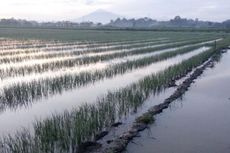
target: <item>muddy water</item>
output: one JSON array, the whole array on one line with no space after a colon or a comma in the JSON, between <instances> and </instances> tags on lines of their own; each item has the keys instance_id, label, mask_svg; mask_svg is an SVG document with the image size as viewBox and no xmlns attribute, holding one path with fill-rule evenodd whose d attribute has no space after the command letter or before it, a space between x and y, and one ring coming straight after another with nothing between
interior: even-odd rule
<instances>
[{"instance_id":1,"label":"muddy water","mask_svg":"<svg viewBox=\"0 0 230 153\"><path fill-rule=\"evenodd\" d=\"M134 142L128 145L127 152L132 153L208 153L230 153L230 141L229 137L230 129L230 73L229 69L230 65L230 51L224 54L219 63L213 68L207 69L204 73L191 87L181 100L174 102L169 109L166 110L161 114L157 116L155 124L151 125L150 129L141 133L141 137L134 140Z\"/></svg>"},{"instance_id":2,"label":"muddy water","mask_svg":"<svg viewBox=\"0 0 230 153\"><path fill-rule=\"evenodd\" d=\"M145 76L149 75L153 73L156 73L174 64L178 63L202 52L207 50L207 47L203 47L186 54L177 56L173 58L161 62L155 63L142 69L138 69L123 75L119 75L113 78L99 81L92 85L92 84L84 87L63 93L59 95L56 95L47 99L42 99L37 102L25 105L26 107L23 106L16 109L7 109L0 113L0 135L13 132L20 129L20 127L31 127L31 125L35 119L43 119L50 116L54 113L60 113L66 110L70 110L86 102L91 103L95 102L96 98L104 94L109 90L114 90L118 88L124 87L128 85L137 81Z\"/></svg>"}]
</instances>

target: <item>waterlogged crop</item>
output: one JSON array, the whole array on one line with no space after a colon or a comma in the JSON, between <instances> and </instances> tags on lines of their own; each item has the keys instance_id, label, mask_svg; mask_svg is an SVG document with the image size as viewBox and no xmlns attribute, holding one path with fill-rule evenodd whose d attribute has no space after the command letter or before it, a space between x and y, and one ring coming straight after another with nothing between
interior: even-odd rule
<instances>
[{"instance_id":1,"label":"waterlogged crop","mask_svg":"<svg viewBox=\"0 0 230 153\"><path fill-rule=\"evenodd\" d=\"M54 114L43 120L34 121L31 129L18 130L17 134L10 134L7 136L2 136L0 142L0 152L5 153L74 153L79 151L79 145L87 141L94 140L97 133L109 127L115 122L131 113L137 111L138 107L142 105L149 96L157 94L169 86L175 80L185 75L192 70L206 61L217 51L229 44L229 39L224 39L220 40L219 38L225 38L218 34L179 32L175 34L174 32L125 32L119 32L109 31L109 34L104 31L96 33L90 30L87 40L85 36L62 35L52 34L49 37L55 36L61 40L57 40L48 41L43 38L48 35L41 33L40 41L38 38L31 40L30 30L24 35L28 40L0 39L0 75L1 79L0 92L0 110L3 114L5 110L18 110L22 106L28 106L28 109L36 102L45 97L46 98L72 90L76 92L87 85L93 87L93 83L102 80L115 78L134 71L143 69L156 63L188 55L185 59L178 63L174 63L155 73L150 73L139 80L126 86L108 91L99 97L92 103L86 103L68 111L66 110L59 114ZM103 67L90 69L91 65L100 65ZM8 34L1 32L3 36ZM83 34L79 30L78 33ZM70 37L75 38L70 40Z\"/></svg>"}]
</instances>

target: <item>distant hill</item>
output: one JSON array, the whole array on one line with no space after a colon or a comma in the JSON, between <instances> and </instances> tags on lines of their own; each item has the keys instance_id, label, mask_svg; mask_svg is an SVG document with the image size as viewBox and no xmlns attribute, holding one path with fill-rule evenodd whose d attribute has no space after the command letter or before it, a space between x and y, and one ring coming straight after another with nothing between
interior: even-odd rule
<instances>
[{"instance_id":1,"label":"distant hill","mask_svg":"<svg viewBox=\"0 0 230 153\"><path fill-rule=\"evenodd\" d=\"M78 22L89 22L100 23L104 24L108 23L112 20L114 20L118 18L123 17L121 16L116 14L103 10L98 10L96 11L95 11L89 14L75 20L73 21Z\"/></svg>"}]
</instances>

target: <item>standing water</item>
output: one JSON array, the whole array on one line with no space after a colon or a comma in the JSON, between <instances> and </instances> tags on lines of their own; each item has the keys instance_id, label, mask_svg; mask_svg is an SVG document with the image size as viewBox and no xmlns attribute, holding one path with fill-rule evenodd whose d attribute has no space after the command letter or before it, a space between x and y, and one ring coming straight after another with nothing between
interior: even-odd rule
<instances>
[{"instance_id":1,"label":"standing water","mask_svg":"<svg viewBox=\"0 0 230 153\"><path fill-rule=\"evenodd\" d=\"M28 106L15 109L3 109L4 113L0 114L0 122L1 126L0 131L0 135L11 133L18 131L18 129L26 127L31 128L35 120L39 120L44 119L55 114L61 113L65 110L70 110L85 103L94 103L96 98L104 95L108 91L112 91L122 87L124 87L135 82L139 80L145 76L156 73L167 68L172 65L177 64L193 56L205 51L209 49L208 47L202 47L189 53L183 55L179 55L169 59L152 64L141 69L137 69L128 73L122 75L118 75L112 78L105 79L84 87L71 90L52 96L48 98L44 98L32 104L27 104ZM10 119L14 118L14 120Z\"/></svg>"},{"instance_id":2,"label":"standing water","mask_svg":"<svg viewBox=\"0 0 230 153\"><path fill-rule=\"evenodd\" d=\"M230 141L229 137L230 129L230 122L229 118L230 114L230 73L229 69L230 65L230 52L227 53L225 53L220 61L214 68L207 69L204 73L190 88L183 98L172 103L170 108L166 110L161 114L156 117L156 122L147 130L141 133L141 137L134 140L134 142L128 145L127 152L138 153L151 153L155 152L160 153L230 153Z\"/></svg>"}]
</instances>

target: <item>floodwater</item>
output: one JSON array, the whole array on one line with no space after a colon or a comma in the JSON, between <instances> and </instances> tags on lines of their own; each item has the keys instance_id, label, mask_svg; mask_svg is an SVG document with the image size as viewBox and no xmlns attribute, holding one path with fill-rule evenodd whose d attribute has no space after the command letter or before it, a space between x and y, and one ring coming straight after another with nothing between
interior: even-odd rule
<instances>
[{"instance_id":1,"label":"floodwater","mask_svg":"<svg viewBox=\"0 0 230 153\"><path fill-rule=\"evenodd\" d=\"M172 65L180 63L180 62L209 49L209 47L202 47L186 54L177 56L161 62L155 63L143 68L134 70L128 73L121 75L115 76L114 78L106 79L96 82L92 85L89 85L81 88L68 91L62 93L54 96L50 96L49 98L45 98L33 103L25 103L25 107L23 104L19 107L15 109L8 108L0 112L0 124L1 126L0 131L0 135L2 135L20 130L20 127L31 127L32 123L37 119L44 119L50 116L55 113L61 113L65 110L70 110L77 107L84 103L93 103L99 97L107 93L108 90L115 90L119 88L126 87L126 86L139 80L145 76L149 75L153 73L156 73Z\"/></svg>"},{"instance_id":2,"label":"floodwater","mask_svg":"<svg viewBox=\"0 0 230 153\"><path fill-rule=\"evenodd\" d=\"M230 50L223 55L220 62L216 64L214 68L208 68L201 77L199 77L186 93L183 98L172 103L169 109L165 110L162 114L156 116L156 121L149 129L142 132L140 138L135 138L133 142L128 145L126 152L133 153L209 153L230 153L230 137L229 139L230 127L230 73L229 69L230 65Z\"/></svg>"}]
</instances>

